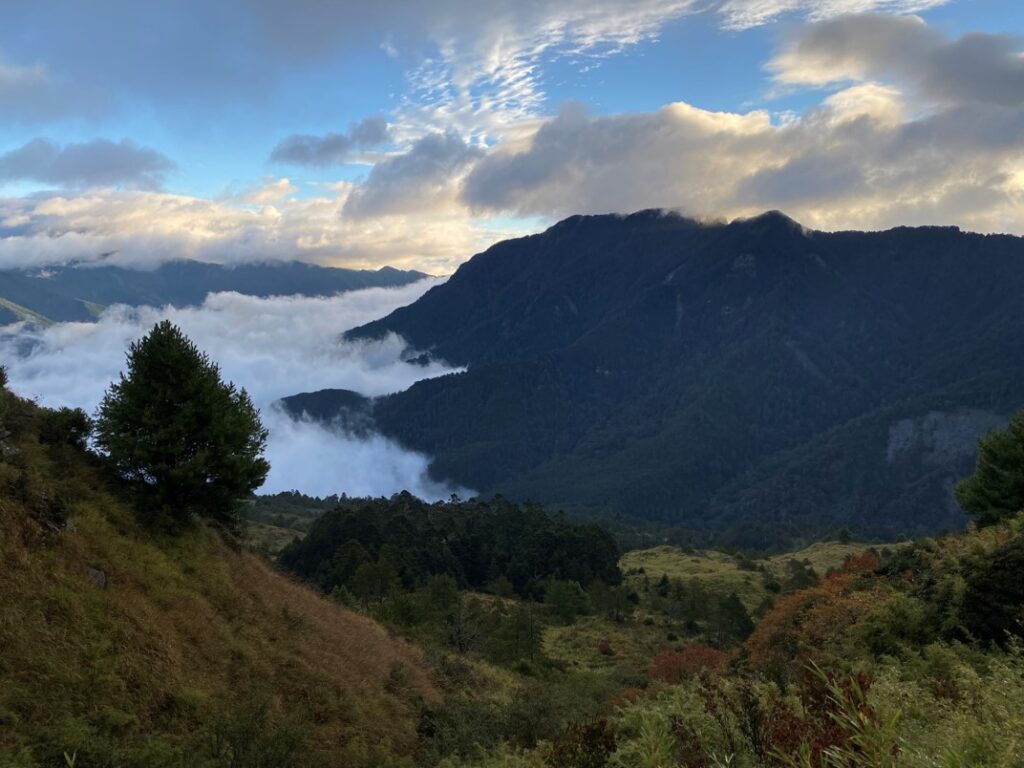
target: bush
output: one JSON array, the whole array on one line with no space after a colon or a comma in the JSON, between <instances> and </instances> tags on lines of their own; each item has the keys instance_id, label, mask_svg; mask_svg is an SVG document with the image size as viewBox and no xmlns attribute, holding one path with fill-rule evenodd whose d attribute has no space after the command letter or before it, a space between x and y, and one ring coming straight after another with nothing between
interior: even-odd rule
<instances>
[{"instance_id":1,"label":"bush","mask_svg":"<svg viewBox=\"0 0 1024 768\"><path fill-rule=\"evenodd\" d=\"M719 672L727 667L729 658L726 653L705 645L695 644L678 651L666 650L657 654L651 664L649 674L650 679L672 684L678 684L705 671Z\"/></svg>"},{"instance_id":2,"label":"bush","mask_svg":"<svg viewBox=\"0 0 1024 768\"><path fill-rule=\"evenodd\" d=\"M39 438L42 443L53 446L69 447L77 449L84 449L91 434L93 426L88 416L82 409L62 407L56 410L47 409L42 412L39 428Z\"/></svg>"},{"instance_id":3,"label":"bush","mask_svg":"<svg viewBox=\"0 0 1024 768\"><path fill-rule=\"evenodd\" d=\"M1024 536L1019 535L991 553L969 576L963 602L962 617L964 628L976 639L1005 645L1012 637L1024 637Z\"/></svg>"}]
</instances>

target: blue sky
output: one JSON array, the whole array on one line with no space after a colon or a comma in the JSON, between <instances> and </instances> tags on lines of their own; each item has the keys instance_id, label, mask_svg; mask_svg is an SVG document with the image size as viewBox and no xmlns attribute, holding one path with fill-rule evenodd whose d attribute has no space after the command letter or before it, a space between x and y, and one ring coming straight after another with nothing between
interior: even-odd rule
<instances>
[{"instance_id":1,"label":"blue sky","mask_svg":"<svg viewBox=\"0 0 1024 768\"><path fill-rule=\"evenodd\" d=\"M984 231L1024 231L1024 43L1024 14L1014 0L527 0L343 3L224 0L218 3L26 2L11 0L0 30L0 267L110 258L141 267L180 256L226 261L296 258L365 267L393 263L442 273L499 237L530 231L573 212L625 211L655 205L703 216L731 217L779 206L810 226L830 228L949 222Z\"/></svg>"}]
</instances>

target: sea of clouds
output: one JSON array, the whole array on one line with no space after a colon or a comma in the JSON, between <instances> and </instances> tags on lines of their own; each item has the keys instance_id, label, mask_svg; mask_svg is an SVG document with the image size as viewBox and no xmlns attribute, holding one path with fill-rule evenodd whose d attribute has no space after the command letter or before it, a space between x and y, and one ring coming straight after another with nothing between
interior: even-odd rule
<instances>
[{"instance_id":1,"label":"sea of clouds","mask_svg":"<svg viewBox=\"0 0 1024 768\"><path fill-rule=\"evenodd\" d=\"M398 288L371 288L327 298L291 297L260 298L232 293L211 294L201 306L188 308L111 306L95 323L62 323L39 329L21 323L0 327L0 359L7 368L10 389L47 407L72 406L94 413L106 389L123 369L128 345L163 319L170 319L221 367L222 376L247 390L259 408L270 434L266 454L272 468L261 493L298 490L311 495L381 496L406 490L431 501L453 494L472 495L465 489L432 479L427 472L429 457L408 450L381 435L359 437L309 420L293 421L273 404L282 396L328 388L349 389L371 397L404 390L417 381L458 370L437 362L422 366L403 362L404 340L394 335L375 342L349 342L340 338L344 332L412 302L440 281L429 279Z\"/></svg>"}]
</instances>

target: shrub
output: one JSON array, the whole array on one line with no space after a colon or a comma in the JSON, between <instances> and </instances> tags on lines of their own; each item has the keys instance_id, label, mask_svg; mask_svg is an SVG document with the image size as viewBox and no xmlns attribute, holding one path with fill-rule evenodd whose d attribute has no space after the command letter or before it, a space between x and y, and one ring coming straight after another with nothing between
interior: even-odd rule
<instances>
[{"instance_id":1,"label":"shrub","mask_svg":"<svg viewBox=\"0 0 1024 768\"><path fill-rule=\"evenodd\" d=\"M672 684L678 684L705 671L718 672L727 668L729 658L726 653L706 645L695 644L678 651L666 650L657 654L651 663L649 674L650 679Z\"/></svg>"},{"instance_id":2,"label":"shrub","mask_svg":"<svg viewBox=\"0 0 1024 768\"><path fill-rule=\"evenodd\" d=\"M92 430L92 422L82 409L63 407L59 409L42 411L39 427L39 440L48 445L84 449Z\"/></svg>"}]
</instances>

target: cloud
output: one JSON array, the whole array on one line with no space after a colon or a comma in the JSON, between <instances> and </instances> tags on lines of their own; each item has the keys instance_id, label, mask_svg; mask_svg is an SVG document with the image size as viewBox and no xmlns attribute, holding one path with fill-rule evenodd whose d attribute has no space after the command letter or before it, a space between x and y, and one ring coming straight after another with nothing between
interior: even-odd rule
<instances>
[{"instance_id":1,"label":"cloud","mask_svg":"<svg viewBox=\"0 0 1024 768\"><path fill-rule=\"evenodd\" d=\"M77 194L0 200L0 243L0 269L40 267L75 262L102 261L128 267L149 268L165 261L186 258L223 263L299 260L356 268L374 268L386 265L421 269L432 274L447 274L469 255L513 233L507 229L492 229L469 218L462 209L434 211L428 216L396 215L383 220L370 218L358 219L342 215L353 185L343 183L323 190L323 194L294 200L287 196L268 201L283 190L279 181L274 188L241 194L241 199L214 200L157 192L95 189Z\"/></svg>"},{"instance_id":2,"label":"cloud","mask_svg":"<svg viewBox=\"0 0 1024 768\"><path fill-rule=\"evenodd\" d=\"M891 81L931 103L948 104L992 104L1007 107L1024 106L1024 42L1020 38L1003 35L972 34L951 40L928 26L920 18L877 15L842 16L816 24L792 33L782 51L768 64L777 81L784 84L821 86L846 81Z\"/></svg>"},{"instance_id":3,"label":"cloud","mask_svg":"<svg viewBox=\"0 0 1024 768\"><path fill-rule=\"evenodd\" d=\"M305 134L294 134L281 141L272 152L270 158L273 162L312 166L325 166L341 164L350 161L352 150L371 148L385 143L391 138L386 120L381 117L370 117L352 125L347 134L337 133L329 133L322 136L316 136Z\"/></svg>"},{"instance_id":4,"label":"cloud","mask_svg":"<svg viewBox=\"0 0 1024 768\"><path fill-rule=\"evenodd\" d=\"M718 12L726 29L745 29L769 23L781 17L795 16L813 21L817 21L847 14L885 13L894 14L914 14L947 4L951 0L727 0L718 4Z\"/></svg>"},{"instance_id":5,"label":"cloud","mask_svg":"<svg viewBox=\"0 0 1024 768\"><path fill-rule=\"evenodd\" d=\"M913 112L897 90L868 83L833 95L817 109L779 124L767 112L713 113L680 102L649 113L595 116L574 105L541 126L530 140L517 147L500 148L475 165L462 188L463 199L476 210L509 211L522 215L625 211L648 207L669 207L704 216L741 216L780 206L809 226L824 228L874 228L904 224L954 223L981 231L1024 232L1024 109L987 105L952 107L909 120L902 117Z\"/></svg>"},{"instance_id":6,"label":"cloud","mask_svg":"<svg viewBox=\"0 0 1024 768\"><path fill-rule=\"evenodd\" d=\"M483 156L483 149L469 145L455 132L428 134L414 143L406 153L394 156L377 163L364 183L354 189L344 208L345 213L357 217L438 210L454 199L458 177L471 163Z\"/></svg>"},{"instance_id":7,"label":"cloud","mask_svg":"<svg viewBox=\"0 0 1024 768\"><path fill-rule=\"evenodd\" d=\"M104 139L96 139L88 142L60 145L38 137L18 148L0 155L0 180L28 180L67 187L115 186L145 189L156 189L162 186L164 175L175 168L174 162L155 150L141 146L126 138L117 143Z\"/></svg>"},{"instance_id":8,"label":"cloud","mask_svg":"<svg viewBox=\"0 0 1024 768\"><path fill-rule=\"evenodd\" d=\"M238 193L231 195L228 199L232 201L247 205L265 205L279 202L294 195L299 189L287 178L273 179L267 178L263 184L245 189Z\"/></svg>"},{"instance_id":9,"label":"cloud","mask_svg":"<svg viewBox=\"0 0 1024 768\"><path fill-rule=\"evenodd\" d=\"M329 298L294 297L263 299L230 293L211 295L202 306L184 309L111 307L94 323L65 323L38 330L18 324L0 329L0 356L6 363L12 390L52 407L65 405L94 410L107 386L122 371L127 345L165 317L173 321L220 365L224 377L249 390L271 432L267 455L274 467L265 487L267 491L297 489L312 493L388 494L406 489L429 498L440 498L461 490L431 481L426 473L428 459L378 435L360 439L313 423L293 423L271 405L284 395L326 388L345 388L371 397L404 389L416 381L452 371L439 362L423 367L404 363L400 358L406 344L394 336L370 344L341 341L344 330L379 317L414 300L437 281L425 281L395 289L367 289Z\"/></svg>"},{"instance_id":10,"label":"cloud","mask_svg":"<svg viewBox=\"0 0 1024 768\"><path fill-rule=\"evenodd\" d=\"M30 0L7 0L0 46L9 52L44 62L48 82L67 85L62 92L74 98L85 89L108 94L110 102L147 100L156 106L200 101L207 109L240 100L259 100L281 85L286 76L335 60L350 68L347 52L380 45L395 53L411 72L414 90L410 106L431 106L439 121L429 127L440 130L465 121L485 129L497 114L505 120L536 114L544 98L540 62L555 57L604 57L657 36L668 23L699 12L714 14L724 28L745 29L785 17L821 19L849 12L880 11L898 13L918 12L942 4L945 0L488 0L437 0L427 3L386 0L363 4L314 0L224 0L214 3L189 0L164 5L156 12L145 4L111 0L83 4L74 0L58 0L44 5ZM32 111L61 109L62 101L20 84L18 99ZM320 138L328 158L338 136ZM18 36L17 30L40 30L37 34Z\"/></svg>"}]
</instances>

